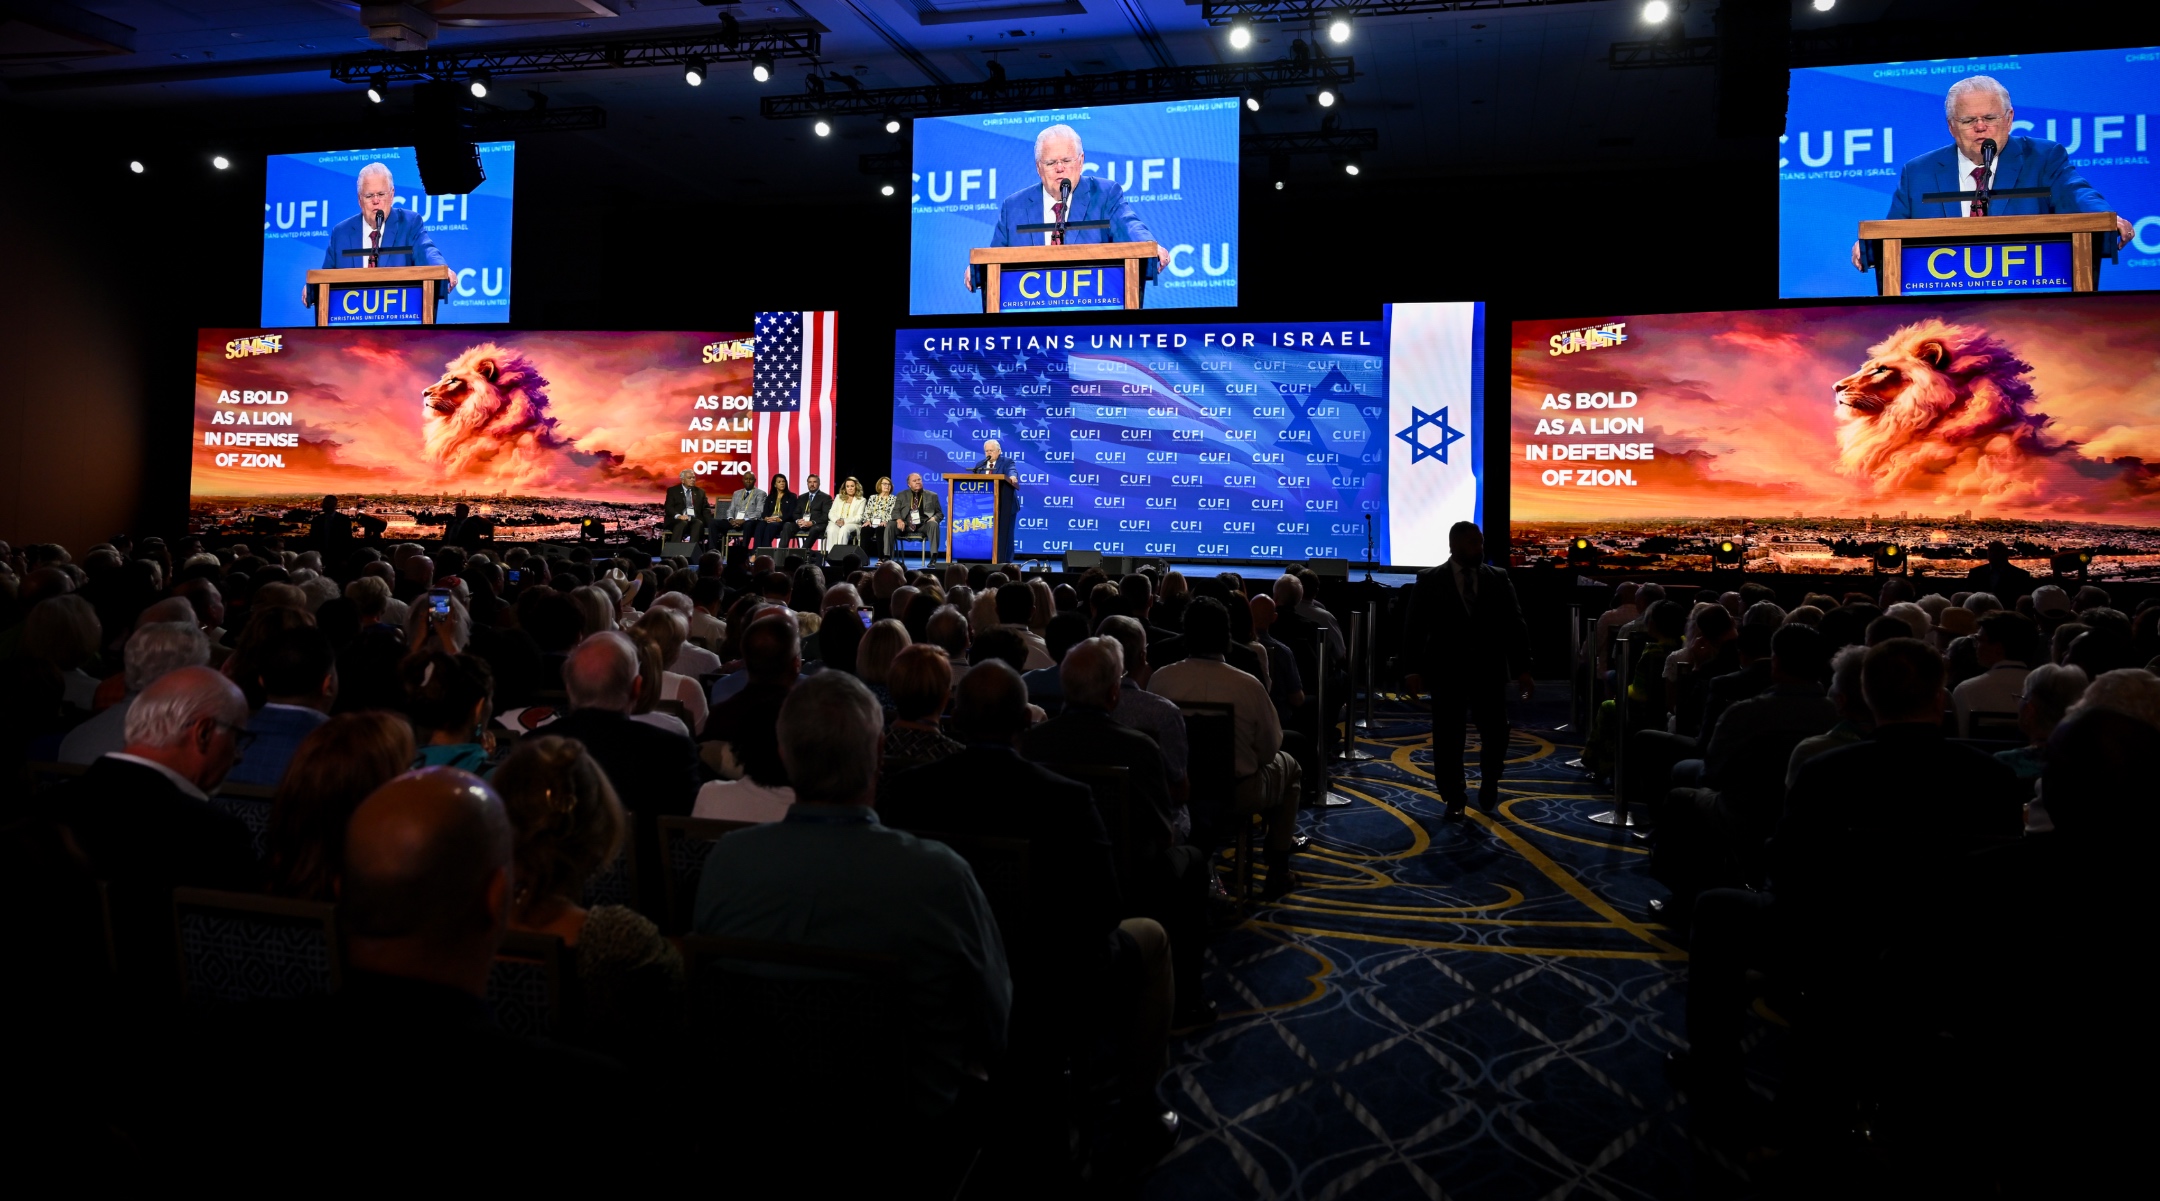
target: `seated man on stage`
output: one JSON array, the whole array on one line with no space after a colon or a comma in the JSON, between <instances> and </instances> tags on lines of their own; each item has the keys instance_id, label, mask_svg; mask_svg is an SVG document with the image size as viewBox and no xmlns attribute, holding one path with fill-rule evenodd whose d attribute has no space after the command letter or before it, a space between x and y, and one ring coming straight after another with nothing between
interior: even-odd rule
<instances>
[{"instance_id":1,"label":"seated man on stage","mask_svg":"<svg viewBox=\"0 0 2160 1201\"><path fill-rule=\"evenodd\" d=\"M799 515L799 503L796 494L791 490L789 478L783 473L775 473L771 478L771 485L767 499L763 501L761 515L750 527L751 546L776 546L793 535L794 524Z\"/></svg>"},{"instance_id":2,"label":"seated man on stage","mask_svg":"<svg viewBox=\"0 0 2160 1201\"><path fill-rule=\"evenodd\" d=\"M822 491L820 477L814 474L806 477L806 490L797 497L794 517L788 522L789 536L806 549L818 546L825 541L831 512L832 496Z\"/></svg>"},{"instance_id":3,"label":"seated man on stage","mask_svg":"<svg viewBox=\"0 0 2160 1201\"><path fill-rule=\"evenodd\" d=\"M417 212L396 206L396 192L390 169L379 161L362 167L356 180L360 212L333 226L322 265L323 269L429 266L447 266L447 261L428 233L424 221ZM387 254L349 254L345 251L371 250L384 247L404 247L406 252ZM304 289L305 301L311 309L315 302L312 286ZM446 299L455 282L444 285L437 299Z\"/></svg>"},{"instance_id":4,"label":"seated man on stage","mask_svg":"<svg viewBox=\"0 0 2160 1201\"><path fill-rule=\"evenodd\" d=\"M724 543L732 543L736 538L750 538L763 513L767 498L765 491L756 488L754 480L746 480L742 487L732 494L727 510L719 523L718 531Z\"/></svg>"},{"instance_id":5,"label":"seated man on stage","mask_svg":"<svg viewBox=\"0 0 2160 1201\"><path fill-rule=\"evenodd\" d=\"M923 487L923 477L919 472L908 475L908 489L896 496L891 523L891 543L897 552L899 539L922 537L933 556L938 548L938 531L943 515L938 497Z\"/></svg>"},{"instance_id":6,"label":"seated man on stage","mask_svg":"<svg viewBox=\"0 0 2160 1201\"><path fill-rule=\"evenodd\" d=\"M668 490L665 501L664 520L665 540L702 545L712 514L710 500L695 482L695 471L686 468L680 474L680 485Z\"/></svg>"},{"instance_id":7,"label":"seated man on stage","mask_svg":"<svg viewBox=\"0 0 2160 1201\"><path fill-rule=\"evenodd\" d=\"M2061 143L2013 133L2014 111L2007 89L1990 76L1978 75L1957 81L1946 92L1945 113L1953 142L1905 162L1885 220L1940 217L2003 216L2110 211L2111 204L2081 176ZM1974 192L1984 186L1989 191L2046 187L2051 193L2047 198L2009 198L1951 203L1921 201L1925 193ZM1873 244L1854 242L1850 257L1856 269L1867 270L1875 265ZM2130 221L2117 216L2117 236L2126 243L2135 235ZM2102 234L2096 247L2101 255L2111 254L2116 247ZM2000 149L1990 161L1983 144Z\"/></svg>"},{"instance_id":8,"label":"seated man on stage","mask_svg":"<svg viewBox=\"0 0 2160 1201\"><path fill-rule=\"evenodd\" d=\"M990 243L991 247L1154 241L1153 234L1126 198L1124 188L1104 175L1085 175L1085 158L1080 136L1070 125L1058 124L1041 131L1036 138L1034 158L1041 183L1014 191L1004 202ZM1018 225L1108 221L1111 228L1019 233ZM966 285L971 292L978 287L978 266L967 266ZM1167 247L1158 252L1158 266L1166 270L1171 262Z\"/></svg>"}]
</instances>

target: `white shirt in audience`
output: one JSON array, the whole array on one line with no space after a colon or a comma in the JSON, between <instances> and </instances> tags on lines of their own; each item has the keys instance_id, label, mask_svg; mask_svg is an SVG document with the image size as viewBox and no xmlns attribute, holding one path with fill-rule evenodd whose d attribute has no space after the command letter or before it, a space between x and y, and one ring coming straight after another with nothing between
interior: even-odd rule
<instances>
[{"instance_id":1,"label":"white shirt in audience","mask_svg":"<svg viewBox=\"0 0 2160 1201\"><path fill-rule=\"evenodd\" d=\"M1962 682L1953 690L1952 699L1959 737L1971 737L1971 715L1976 712L2017 714L2021 707L2020 695L2029 669L2025 663L2004 658L1980 675Z\"/></svg>"},{"instance_id":2,"label":"white shirt in audience","mask_svg":"<svg viewBox=\"0 0 2160 1201\"><path fill-rule=\"evenodd\" d=\"M794 800L793 789L787 786L768 788L747 777L731 781L711 781L704 784L697 795L691 817L699 819L756 822L761 823L783 820Z\"/></svg>"},{"instance_id":3,"label":"white shirt in audience","mask_svg":"<svg viewBox=\"0 0 2160 1201\"><path fill-rule=\"evenodd\" d=\"M628 715L633 719L685 737L690 737L690 731L683 721L671 714L658 711Z\"/></svg>"},{"instance_id":4,"label":"white shirt in audience","mask_svg":"<svg viewBox=\"0 0 2160 1201\"><path fill-rule=\"evenodd\" d=\"M684 706L691 730L702 731L709 711L707 699L696 678L669 670L662 673L661 700L677 700Z\"/></svg>"},{"instance_id":5,"label":"white shirt in audience","mask_svg":"<svg viewBox=\"0 0 2160 1201\"><path fill-rule=\"evenodd\" d=\"M1205 657L1193 656L1156 670L1149 679L1148 691L1176 702L1230 703L1234 708L1236 774L1242 779L1253 775L1281 749L1283 738L1279 717L1264 685L1253 675L1227 664L1220 656Z\"/></svg>"},{"instance_id":6,"label":"white shirt in audience","mask_svg":"<svg viewBox=\"0 0 2160 1201\"><path fill-rule=\"evenodd\" d=\"M717 647L725 638L725 622L718 617L701 609L695 609L690 617L689 638Z\"/></svg>"},{"instance_id":7,"label":"white shirt in audience","mask_svg":"<svg viewBox=\"0 0 2160 1201\"><path fill-rule=\"evenodd\" d=\"M716 653L690 642L685 642L672 663L668 665L667 671L693 679L718 670L723 664Z\"/></svg>"}]
</instances>

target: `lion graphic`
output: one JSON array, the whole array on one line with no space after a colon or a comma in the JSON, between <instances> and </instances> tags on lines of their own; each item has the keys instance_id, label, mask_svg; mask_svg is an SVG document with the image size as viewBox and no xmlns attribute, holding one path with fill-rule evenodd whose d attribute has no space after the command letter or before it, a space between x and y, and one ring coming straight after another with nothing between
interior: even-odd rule
<instances>
[{"instance_id":1,"label":"lion graphic","mask_svg":"<svg viewBox=\"0 0 2160 1201\"><path fill-rule=\"evenodd\" d=\"M622 456L606 451L584 451L558 429L558 421L548 413L548 382L529 358L516 350L488 342L469 349L448 364L443 377L423 391L423 448L426 461L439 477L473 477L502 489L534 485L566 475L609 475L622 464Z\"/></svg>"},{"instance_id":2,"label":"lion graphic","mask_svg":"<svg viewBox=\"0 0 2160 1201\"><path fill-rule=\"evenodd\" d=\"M1867 482L1877 495L1920 490L1939 500L1972 499L1997 502L2025 498L2042 488L2048 462L2067 448L2042 437L2048 417L2032 410L2036 392L2027 378L2033 369L2004 342L1981 328L1929 319L1904 327L1870 349L1870 357L1857 371L1834 384L1840 473Z\"/></svg>"}]
</instances>

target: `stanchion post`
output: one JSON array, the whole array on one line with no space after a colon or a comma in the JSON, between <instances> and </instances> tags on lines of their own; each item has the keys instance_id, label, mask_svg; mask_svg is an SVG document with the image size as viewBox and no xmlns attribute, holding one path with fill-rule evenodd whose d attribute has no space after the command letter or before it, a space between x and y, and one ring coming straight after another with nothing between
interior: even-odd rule
<instances>
[{"instance_id":1,"label":"stanchion post","mask_svg":"<svg viewBox=\"0 0 2160 1201\"><path fill-rule=\"evenodd\" d=\"M1626 829L1634 825L1626 801L1625 783L1628 735L1628 708L1633 666L1633 638L1617 638L1614 645L1616 680L1615 740L1612 777L1616 803L1613 809L1594 814L1588 819L1594 823Z\"/></svg>"},{"instance_id":2,"label":"stanchion post","mask_svg":"<svg viewBox=\"0 0 2160 1201\"><path fill-rule=\"evenodd\" d=\"M1371 626L1366 614L1354 612L1346 675L1350 681L1349 696L1343 698L1343 736L1337 751L1338 762L1351 763L1373 760L1377 756L1357 746L1357 730L1360 723L1357 718L1356 703L1358 657L1361 651L1369 667L1372 652Z\"/></svg>"},{"instance_id":3,"label":"stanchion post","mask_svg":"<svg viewBox=\"0 0 2160 1201\"><path fill-rule=\"evenodd\" d=\"M1376 673L1374 648L1372 644L1376 642L1378 603L1368 602L1366 617L1368 641L1365 663L1365 695L1366 699L1364 727L1369 731L1375 729L1374 705L1376 693Z\"/></svg>"},{"instance_id":4,"label":"stanchion post","mask_svg":"<svg viewBox=\"0 0 2160 1201\"><path fill-rule=\"evenodd\" d=\"M1583 687L1582 654L1583 645L1582 628L1582 607L1578 602L1568 606L1569 639L1570 691L1569 723L1561 726L1560 730L1587 730L1587 723L1582 714Z\"/></svg>"},{"instance_id":5,"label":"stanchion post","mask_svg":"<svg viewBox=\"0 0 2160 1201\"><path fill-rule=\"evenodd\" d=\"M1328 686L1331 666L1328 639L1323 636L1318 639L1318 679L1315 685L1319 708L1319 721L1316 736L1319 740L1317 759L1322 775L1320 793L1322 807L1341 807L1353 803L1350 798L1335 793L1332 788L1332 758L1327 747L1328 738L1334 728L1334 699ZM1345 743L1354 737L1354 731L1348 727L1346 713Z\"/></svg>"}]
</instances>

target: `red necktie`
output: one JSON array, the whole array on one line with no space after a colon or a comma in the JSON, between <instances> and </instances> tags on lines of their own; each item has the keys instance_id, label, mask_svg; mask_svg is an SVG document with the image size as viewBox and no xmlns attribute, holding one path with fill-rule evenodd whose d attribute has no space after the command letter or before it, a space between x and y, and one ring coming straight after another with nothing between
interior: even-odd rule
<instances>
[{"instance_id":1,"label":"red necktie","mask_svg":"<svg viewBox=\"0 0 2160 1201\"><path fill-rule=\"evenodd\" d=\"M381 233L380 229L370 229L369 234L369 246L371 250L379 249ZM377 266L377 256L370 254L368 261L370 267Z\"/></svg>"},{"instance_id":2,"label":"red necktie","mask_svg":"<svg viewBox=\"0 0 2160 1201\"><path fill-rule=\"evenodd\" d=\"M1974 167L1971 174L1977 192L1984 192L1987 187L1987 169L1983 167ZM1977 217L1988 215L1988 199L1983 196L1970 203L1969 215Z\"/></svg>"},{"instance_id":3,"label":"red necktie","mask_svg":"<svg viewBox=\"0 0 2160 1201\"><path fill-rule=\"evenodd\" d=\"M1062 201L1052 203L1053 213L1057 222L1062 223L1066 209L1066 203ZM1063 231L1052 231L1051 236L1052 244L1063 244Z\"/></svg>"}]
</instances>

